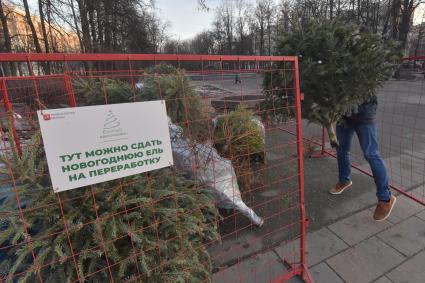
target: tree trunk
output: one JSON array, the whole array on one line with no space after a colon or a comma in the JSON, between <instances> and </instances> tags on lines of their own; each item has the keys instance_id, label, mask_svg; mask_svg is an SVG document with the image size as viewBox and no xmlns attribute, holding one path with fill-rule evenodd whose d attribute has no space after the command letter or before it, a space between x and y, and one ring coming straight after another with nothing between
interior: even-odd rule
<instances>
[{"instance_id":1,"label":"tree trunk","mask_svg":"<svg viewBox=\"0 0 425 283\"><path fill-rule=\"evenodd\" d=\"M50 52L49 43L48 37L45 24L45 18L43 8L43 4L41 0L38 0L39 9L40 19L44 41L45 52L48 53ZM50 63L48 62L47 61L46 66L45 73L48 74L50 74Z\"/></svg>"},{"instance_id":2,"label":"tree trunk","mask_svg":"<svg viewBox=\"0 0 425 283\"><path fill-rule=\"evenodd\" d=\"M111 52L112 35L111 22L111 18L112 10L111 4L109 0L105 0L104 3L105 3L104 12L104 34L105 40L104 38L105 43L103 47L103 52Z\"/></svg>"},{"instance_id":3,"label":"tree trunk","mask_svg":"<svg viewBox=\"0 0 425 283\"><path fill-rule=\"evenodd\" d=\"M268 31L268 54L270 57L271 53L271 24L269 20L268 25L268 29L267 27Z\"/></svg>"},{"instance_id":4,"label":"tree trunk","mask_svg":"<svg viewBox=\"0 0 425 283\"><path fill-rule=\"evenodd\" d=\"M117 30L118 23L117 18L117 14L116 12L119 7L117 1L113 1L113 6L111 15L112 23L111 30L112 28L112 37L111 52L115 52L116 49L118 45L117 41L117 37L118 29ZM113 65L113 62L112 63Z\"/></svg>"},{"instance_id":5,"label":"tree trunk","mask_svg":"<svg viewBox=\"0 0 425 283\"><path fill-rule=\"evenodd\" d=\"M378 31L379 26L380 22L380 16L381 6L381 2L377 2L376 5L374 16L373 32L375 35Z\"/></svg>"},{"instance_id":6,"label":"tree trunk","mask_svg":"<svg viewBox=\"0 0 425 283\"><path fill-rule=\"evenodd\" d=\"M90 35L90 30L87 15L87 9L86 4L84 0L77 0L77 2L79 10L81 22L82 36L83 34L82 40L84 47L85 52L89 53L92 52L92 47Z\"/></svg>"},{"instance_id":7,"label":"tree trunk","mask_svg":"<svg viewBox=\"0 0 425 283\"><path fill-rule=\"evenodd\" d=\"M339 143L336 135L335 128L335 124L331 123L332 124L328 124L324 125L328 133L330 143L333 148L337 148L339 145Z\"/></svg>"},{"instance_id":8,"label":"tree trunk","mask_svg":"<svg viewBox=\"0 0 425 283\"><path fill-rule=\"evenodd\" d=\"M7 52L12 52L12 47L11 43L10 32L8 26L7 17L3 9L3 4L1 0L0 1L0 16L2 27L4 38L4 42L5 48Z\"/></svg>"},{"instance_id":9,"label":"tree trunk","mask_svg":"<svg viewBox=\"0 0 425 283\"><path fill-rule=\"evenodd\" d=\"M45 53L49 53L50 49L49 46L49 42L46 29L45 22L45 17L44 13L43 4L41 0L38 0L39 12L40 19L42 30L42 31L44 42Z\"/></svg>"},{"instance_id":10,"label":"tree trunk","mask_svg":"<svg viewBox=\"0 0 425 283\"><path fill-rule=\"evenodd\" d=\"M81 37L81 33L79 27L77 18L74 5L74 1L73 0L69 0L69 4L71 8L73 16L74 24L76 29L76 33L79 41L81 52L86 53L83 42Z\"/></svg>"},{"instance_id":11,"label":"tree trunk","mask_svg":"<svg viewBox=\"0 0 425 283\"><path fill-rule=\"evenodd\" d=\"M392 6L391 1L388 1L387 13L386 14L384 25L382 33L383 38L384 36L385 38L387 34L389 29L389 23L391 15L391 8Z\"/></svg>"},{"instance_id":12,"label":"tree trunk","mask_svg":"<svg viewBox=\"0 0 425 283\"><path fill-rule=\"evenodd\" d=\"M358 0L357 3L357 24L360 24L361 12L361 0Z\"/></svg>"},{"instance_id":13,"label":"tree trunk","mask_svg":"<svg viewBox=\"0 0 425 283\"><path fill-rule=\"evenodd\" d=\"M391 8L391 23L392 27L391 38L395 40L397 40L398 35L399 31L398 32L399 25L399 21L401 6L401 0L393 0L393 4Z\"/></svg>"},{"instance_id":14,"label":"tree trunk","mask_svg":"<svg viewBox=\"0 0 425 283\"><path fill-rule=\"evenodd\" d=\"M35 49L37 53L42 53L42 50L39 41L38 37L37 32L33 23L30 12L27 0L23 0L23 2L25 10L25 16L28 24L31 30L32 35Z\"/></svg>"},{"instance_id":15,"label":"tree trunk","mask_svg":"<svg viewBox=\"0 0 425 283\"><path fill-rule=\"evenodd\" d=\"M407 43L407 40L410 29L412 17L414 12L413 0L404 0L402 5L403 7L401 11L401 19L398 30L399 30L398 39L401 43L401 49L404 49Z\"/></svg>"},{"instance_id":16,"label":"tree trunk","mask_svg":"<svg viewBox=\"0 0 425 283\"><path fill-rule=\"evenodd\" d=\"M338 0L337 5L337 17L339 18L340 17L341 9L341 0Z\"/></svg>"},{"instance_id":17,"label":"tree trunk","mask_svg":"<svg viewBox=\"0 0 425 283\"><path fill-rule=\"evenodd\" d=\"M100 2L98 6L97 4L96 12L97 18L97 26L98 34L97 41L98 39L97 45L98 43L99 51L101 52L100 48L102 47L104 43L103 38L103 33L104 29L103 20L102 7Z\"/></svg>"},{"instance_id":18,"label":"tree trunk","mask_svg":"<svg viewBox=\"0 0 425 283\"><path fill-rule=\"evenodd\" d=\"M12 52L12 47L9 28L8 27L7 17L3 9L3 4L1 0L0 1L0 18L2 26L3 33L4 39L4 51L8 52ZM14 63L10 63L10 65L7 63L3 63L5 64L2 64L4 72L2 75L16 75L16 67Z\"/></svg>"},{"instance_id":19,"label":"tree trunk","mask_svg":"<svg viewBox=\"0 0 425 283\"><path fill-rule=\"evenodd\" d=\"M265 35L264 28L264 24L262 21L260 24L260 55L264 55L264 33Z\"/></svg>"},{"instance_id":20,"label":"tree trunk","mask_svg":"<svg viewBox=\"0 0 425 283\"><path fill-rule=\"evenodd\" d=\"M89 3L88 7L89 23L91 31L92 40L93 44L93 51L96 52L97 50L97 38L95 20L95 15L94 17L95 10L94 3L92 2Z\"/></svg>"},{"instance_id":21,"label":"tree trunk","mask_svg":"<svg viewBox=\"0 0 425 283\"><path fill-rule=\"evenodd\" d=\"M23 2L25 10L25 16L28 24L31 30L31 32L33 39L35 49L37 53L42 53L42 51L39 40L38 35L33 22L31 16L27 0L23 0ZM42 62L41 65L43 70L45 74L48 74L49 73L49 69L46 64L47 63Z\"/></svg>"},{"instance_id":22,"label":"tree trunk","mask_svg":"<svg viewBox=\"0 0 425 283\"><path fill-rule=\"evenodd\" d=\"M403 50L407 43L408 33L409 35L410 27L411 15L405 14L404 14L400 23L399 28L398 40L401 42L401 50L402 48Z\"/></svg>"},{"instance_id":23,"label":"tree trunk","mask_svg":"<svg viewBox=\"0 0 425 283\"><path fill-rule=\"evenodd\" d=\"M370 24L370 11L369 0L367 0L365 1L366 17L366 22L365 20L366 26L368 26L369 28Z\"/></svg>"},{"instance_id":24,"label":"tree trunk","mask_svg":"<svg viewBox=\"0 0 425 283\"><path fill-rule=\"evenodd\" d=\"M53 53L57 53L58 52L56 43L52 28L52 21L51 17L52 11L51 6L52 8L51 2L52 1L48 0L46 2L47 10L46 8L47 16L47 21L49 29L50 42Z\"/></svg>"}]
</instances>

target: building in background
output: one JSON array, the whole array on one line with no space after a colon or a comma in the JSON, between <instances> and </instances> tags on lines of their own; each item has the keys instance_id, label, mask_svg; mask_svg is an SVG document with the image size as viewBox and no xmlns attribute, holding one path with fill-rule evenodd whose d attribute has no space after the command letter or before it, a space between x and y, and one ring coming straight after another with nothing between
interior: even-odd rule
<instances>
[{"instance_id":1,"label":"building in background","mask_svg":"<svg viewBox=\"0 0 425 283\"><path fill-rule=\"evenodd\" d=\"M9 30L12 48L13 52L35 52L34 43L30 27L25 17L25 12L17 7L7 4L3 6L4 13L7 17L7 21ZM67 30L66 29L53 24L49 25L49 23L45 22L49 44L52 50L50 51L69 53L80 51L80 44L77 36L75 32ZM40 18L36 16L31 16L42 50L44 51L44 40ZM4 40L4 33L2 27L0 30L0 44L3 44Z\"/></svg>"}]
</instances>

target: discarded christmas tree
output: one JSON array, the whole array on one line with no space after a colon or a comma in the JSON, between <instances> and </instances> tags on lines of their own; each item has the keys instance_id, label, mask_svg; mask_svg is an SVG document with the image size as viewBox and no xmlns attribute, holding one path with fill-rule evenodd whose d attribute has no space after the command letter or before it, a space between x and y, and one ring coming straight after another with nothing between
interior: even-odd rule
<instances>
[{"instance_id":1,"label":"discarded christmas tree","mask_svg":"<svg viewBox=\"0 0 425 283\"><path fill-rule=\"evenodd\" d=\"M160 64L147 70L143 78L143 85L142 96L144 100L166 100L167 114L171 118L172 122L182 127L185 134L191 141L203 142L210 138L207 118L205 114L204 107L201 96L195 90L184 70L178 69L173 66L165 64Z\"/></svg>"},{"instance_id":2,"label":"discarded christmas tree","mask_svg":"<svg viewBox=\"0 0 425 283\"><path fill-rule=\"evenodd\" d=\"M122 80L105 78L95 79L80 78L74 81L73 85L75 94L79 102L84 103L85 106L92 105L115 104L140 101L140 91L132 87L130 83Z\"/></svg>"},{"instance_id":3,"label":"discarded christmas tree","mask_svg":"<svg viewBox=\"0 0 425 283\"><path fill-rule=\"evenodd\" d=\"M0 177L4 181L14 179L15 191L19 193L21 214L14 193L0 206L0 210L3 221L0 227L0 245L3 253L7 254L6 259L0 262L0 272L5 275L5 282L38 282L38 275L46 282L110 282L112 277L115 282L131 281L144 282L211 282L212 263L205 244L219 239L217 228L218 213L211 190L199 186L197 182L185 178L165 169L94 185L87 189L82 188L57 194L53 193L47 171L47 166L40 135L36 134L20 156L16 145L10 137L11 152L0 155ZM106 258L113 267L108 273ZM66 220L67 228L63 227Z\"/></svg>"},{"instance_id":4,"label":"discarded christmas tree","mask_svg":"<svg viewBox=\"0 0 425 283\"><path fill-rule=\"evenodd\" d=\"M335 21L330 21L322 23L311 23L303 28L295 28L292 33L285 35L278 45L279 54L298 56L300 65L301 91L305 93L305 99L302 103L303 116L311 122L318 123L326 127L332 147L336 147L338 143L335 132L335 125L344 117L357 112L358 106L374 97L378 88L391 76L394 66L393 62L397 60L391 44L384 43L380 37L369 33L353 25L349 25ZM292 77L288 73L291 69L282 64L274 66L277 70L266 75L264 79L264 90L270 90L266 94L266 103L274 103L275 109L286 109L281 111L273 111L273 115L287 115L286 108L275 105L281 101L286 101L283 96L293 96L293 92L287 90L293 88Z\"/></svg>"},{"instance_id":5,"label":"discarded christmas tree","mask_svg":"<svg viewBox=\"0 0 425 283\"><path fill-rule=\"evenodd\" d=\"M247 191L251 189L253 177L253 170L252 161L257 160L264 161L265 155L265 138L262 126L251 111L243 108L239 108L223 116L218 119L216 128L214 134L214 145L217 149L220 155L231 160L237 175L239 184L241 189Z\"/></svg>"},{"instance_id":6,"label":"discarded christmas tree","mask_svg":"<svg viewBox=\"0 0 425 283\"><path fill-rule=\"evenodd\" d=\"M242 158L250 158L250 155L264 153L265 142L262 136L262 129L252 112L243 108L238 108L238 109L223 116L218 119L217 125L214 136L214 144L221 155L227 158L235 157Z\"/></svg>"}]
</instances>

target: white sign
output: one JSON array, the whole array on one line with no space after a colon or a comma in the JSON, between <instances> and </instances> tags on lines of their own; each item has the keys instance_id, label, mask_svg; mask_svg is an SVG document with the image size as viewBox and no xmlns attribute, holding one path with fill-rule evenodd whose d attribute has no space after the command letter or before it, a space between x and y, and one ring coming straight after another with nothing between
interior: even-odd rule
<instances>
[{"instance_id":1,"label":"white sign","mask_svg":"<svg viewBox=\"0 0 425 283\"><path fill-rule=\"evenodd\" d=\"M165 103L164 101L132 103L48 110L37 111L54 192L59 192L141 173L167 167L173 164L172 154Z\"/></svg>"}]
</instances>

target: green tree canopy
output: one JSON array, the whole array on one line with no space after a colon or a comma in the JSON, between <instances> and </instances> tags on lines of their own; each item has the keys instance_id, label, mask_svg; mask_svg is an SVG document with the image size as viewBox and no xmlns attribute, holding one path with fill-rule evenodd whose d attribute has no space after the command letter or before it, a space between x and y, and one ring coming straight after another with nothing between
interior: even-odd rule
<instances>
[{"instance_id":1,"label":"green tree canopy","mask_svg":"<svg viewBox=\"0 0 425 283\"><path fill-rule=\"evenodd\" d=\"M302 104L303 116L311 122L318 123L327 128L332 146L338 145L334 129L334 125L344 116L357 112L358 106L374 97L379 86L391 76L396 57L391 44L385 43L377 36L361 30L359 27L335 21L327 21L323 23L311 23L304 28L297 28L282 38L278 45L279 55L294 55L300 57L301 89L305 94L305 99ZM273 75L276 79L270 79L270 75L264 79L264 86L265 90L276 89L284 89L283 81L276 78L282 77L281 71L274 71ZM268 100L277 100L274 96L284 95L279 92L268 92Z\"/></svg>"}]
</instances>

